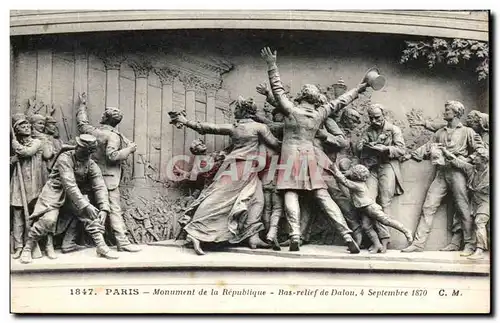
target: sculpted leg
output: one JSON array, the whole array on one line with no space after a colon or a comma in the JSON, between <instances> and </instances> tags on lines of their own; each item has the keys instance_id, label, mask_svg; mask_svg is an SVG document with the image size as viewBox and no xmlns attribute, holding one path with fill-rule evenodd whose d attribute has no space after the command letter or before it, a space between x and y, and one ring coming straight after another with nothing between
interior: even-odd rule
<instances>
[{"instance_id":1,"label":"sculpted leg","mask_svg":"<svg viewBox=\"0 0 500 323\"><path fill-rule=\"evenodd\" d=\"M55 209L47 212L40 217L36 221L32 226L28 234L27 240L21 254L21 263L26 264L32 262L32 252L37 242L42 238L46 236L51 233L57 221L59 209Z\"/></svg>"},{"instance_id":2,"label":"sculpted leg","mask_svg":"<svg viewBox=\"0 0 500 323\"><path fill-rule=\"evenodd\" d=\"M335 203L326 189L319 189L314 191L314 195L322 208L327 215L333 222L336 229L343 238L347 245L351 253L360 253L359 247L353 239L351 235L352 231L350 230L342 213L336 203Z\"/></svg>"},{"instance_id":3,"label":"sculpted leg","mask_svg":"<svg viewBox=\"0 0 500 323\"><path fill-rule=\"evenodd\" d=\"M23 249L24 231L24 219L23 212L22 208L13 207L13 233L14 247L14 251L13 258L18 259L21 255Z\"/></svg>"},{"instance_id":4,"label":"sculpted leg","mask_svg":"<svg viewBox=\"0 0 500 323\"><path fill-rule=\"evenodd\" d=\"M298 193L295 191L286 191L284 195L284 201L285 211L286 217L290 226L290 244L289 251L299 251L300 241L300 209Z\"/></svg>"},{"instance_id":5,"label":"sculpted leg","mask_svg":"<svg viewBox=\"0 0 500 323\"><path fill-rule=\"evenodd\" d=\"M116 238L118 251L138 252L142 249L136 245L131 244L127 237L125 233L126 229L123 218L122 213L120 198L120 192L118 187L116 189L108 191L109 195L110 209L109 217L110 223Z\"/></svg>"},{"instance_id":6,"label":"sculpted leg","mask_svg":"<svg viewBox=\"0 0 500 323\"><path fill-rule=\"evenodd\" d=\"M432 228L433 219L437 210L447 193L447 186L442 171L438 170L435 178L428 189L417 228L416 229L413 243L408 247L400 251L405 252L423 251L428 237Z\"/></svg>"}]
</instances>

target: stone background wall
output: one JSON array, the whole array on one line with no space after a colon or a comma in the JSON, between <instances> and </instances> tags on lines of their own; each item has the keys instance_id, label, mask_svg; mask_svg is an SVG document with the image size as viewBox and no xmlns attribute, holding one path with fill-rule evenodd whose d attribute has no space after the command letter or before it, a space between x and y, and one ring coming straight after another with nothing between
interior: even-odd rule
<instances>
[{"instance_id":1,"label":"stone background wall","mask_svg":"<svg viewBox=\"0 0 500 323\"><path fill-rule=\"evenodd\" d=\"M68 120L69 137L76 135L75 111L79 92L88 92L91 122L97 125L104 107L111 104L119 105L125 116L119 129L130 139L142 142L141 158L130 159L124 181L124 189L134 189L128 186L133 170L141 162L151 191L149 200L159 204L153 208L149 202L128 202L130 231L137 230L140 242L153 239L147 232L144 218L151 218L155 232L163 240L176 234L175 222L171 218L176 216L184 202L177 199L186 192L181 188L164 182L162 171L170 156L183 153L190 154L188 148L191 141L198 136L189 130L177 129L168 124L167 111L188 109L188 115L201 121L231 122L230 102L239 96L254 97L260 106L265 100L255 92L255 85L267 80L266 66L259 56L260 49L266 45L278 50L278 62L282 78L294 95L304 83L314 83L326 88L342 77L349 88L355 86L362 78L368 68L376 65L387 78L387 85L383 91L371 93L371 101L383 104L389 112L391 119L401 126L409 146L414 146L428 136L428 132L408 128L405 114L415 109L429 119L440 119L445 100L461 100L469 111L474 108L488 113L487 86L478 82L475 73L467 66L438 66L430 70L416 63L401 65L399 60L405 41L411 36L352 33L322 32L212 30L208 31L162 31L83 34L36 37L27 36L11 37L11 58L11 112L25 108L30 97L48 103L53 103L57 109L55 117L62 122L62 111ZM433 169L428 162L417 163L409 160L403 166L406 194L394 199L392 215L411 228L415 228L426 191L433 177ZM447 243L447 220L443 205L438 213L427 249L437 249ZM230 143L226 137L206 135L210 150L222 149ZM399 247L405 242L401 234L395 232L393 247ZM146 79L142 73L133 62L143 64L149 72ZM164 204L153 196L162 196L166 199ZM60 122L61 135L65 140L64 128ZM138 217L134 207L143 208ZM156 72L167 67L166 75ZM145 121L140 124L134 123L134 118ZM190 75L195 76L194 80L185 77Z\"/></svg>"}]
</instances>

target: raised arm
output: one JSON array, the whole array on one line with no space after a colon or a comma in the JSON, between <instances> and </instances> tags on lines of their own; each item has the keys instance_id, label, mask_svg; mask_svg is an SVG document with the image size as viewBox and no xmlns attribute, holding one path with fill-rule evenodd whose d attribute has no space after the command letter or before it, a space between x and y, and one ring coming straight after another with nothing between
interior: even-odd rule
<instances>
[{"instance_id":1,"label":"raised arm","mask_svg":"<svg viewBox=\"0 0 500 323\"><path fill-rule=\"evenodd\" d=\"M263 116L255 114L255 115L252 116L252 119L257 122L262 123L267 125L273 123L273 121Z\"/></svg>"},{"instance_id":2,"label":"raised arm","mask_svg":"<svg viewBox=\"0 0 500 323\"><path fill-rule=\"evenodd\" d=\"M366 83L360 83L357 87L346 92L337 98L330 101L323 105L318 108L318 112L319 111L323 113L323 120L326 120L330 115L334 115L358 98L359 94L365 91L368 86Z\"/></svg>"},{"instance_id":3,"label":"raised arm","mask_svg":"<svg viewBox=\"0 0 500 323\"><path fill-rule=\"evenodd\" d=\"M259 125L259 131L258 131L260 139L268 146L276 150L278 150L281 148L281 144L279 140L272 134L269 128L265 125L260 124L262 125Z\"/></svg>"},{"instance_id":4,"label":"raised arm","mask_svg":"<svg viewBox=\"0 0 500 323\"><path fill-rule=\"evenodd\" d=\"M275 50L274 54L267 46L261 50L261 54L262 58L266 61L268 69L269 81L271 86L271 90L274 97L277 102L276 108L280 110L285 116L289 116L294 106L292 102L288 99L285 93L285 90L280 78L276 61L277 53Z\"/></svg>"},{"instance_id":5,"label":"raised arm","mask_svg":"<svg viewBox=\"0 0 500 323\"><path fill-rule=\"evenodd\" d=\"M265 96L266 98L266 102L270 104L272 106L276 108L279 106L279 105L275 98L274 97L272 92L268 88L266 83L260 83L256 88L257 92L260 94Z\"/></svg>"},{"instance_id":6,"label":"raised arm","mask_svg":"<svg viewBox=\"0 0 500 323\"><path fill-rule=\"evenodd\" d=\"M80 104L77 110L76 117L77 126L79 133L84 134L90 134L98 138L100 130L95 127L91 125L90 124L88 118L86 100L86 93L81 93L83 94L79 94Z\"/></svg>"}]
</instances>

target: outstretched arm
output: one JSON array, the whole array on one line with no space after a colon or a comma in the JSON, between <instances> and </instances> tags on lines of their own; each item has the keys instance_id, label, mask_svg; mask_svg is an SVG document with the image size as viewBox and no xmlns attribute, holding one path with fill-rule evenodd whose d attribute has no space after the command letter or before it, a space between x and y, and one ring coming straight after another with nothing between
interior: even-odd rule
<instances>
[{"instance_id":1,"label":"outstretched arm","mask_svg":"<svg viewBox=\"0 0 500 323\"><path fill-rule=\"evenodd\" d=\"M276 58L277 52L272 53L268 47L261 50L261 54L262 58L266 61L268 68L268 72L271 89L275 99L278 103L276 107L278 109L286 116L290 115L294 106L292 102L288 99L285 93L285 90L281 81L276 63Z\"/></svg>"},{"instance_id":2,"label":"outstretched arm","mask_svg":"<svg viewBox=\"0 0 500 323\"><path fill-rule=\"evenodd\" d=\"M196 122L188 120L182 113L176 112L168 112L171 119L170 123L177 124L185 125L185 126L194 130L201 134L207 134L228 135L233 135L234 126L231 124L217 124L201 122Z\"/></svg>"},{"instance_id":3,"label":"outstretched arm","mask_svg":"<svg viewBox=\"0 0 500 323\"><path fill-rule=\"evenodd\" d=\"M354 182L349 180L341 173L336 164L333 164L332 167L333 175L338 183L348 188L349 190L358 191L359 189L358 185Z\"/></svg>"}]
</instances>

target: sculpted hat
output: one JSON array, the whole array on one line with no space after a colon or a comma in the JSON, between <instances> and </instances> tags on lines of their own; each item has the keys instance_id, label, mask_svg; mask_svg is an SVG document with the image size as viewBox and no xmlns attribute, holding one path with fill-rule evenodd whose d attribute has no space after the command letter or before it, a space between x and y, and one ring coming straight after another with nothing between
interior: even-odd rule
<instances>
[{"instance_id":1,"label":"sculpted hat","mask_svg":"<svg viewBox=\"0 0 500 323\"><path fill-rule=\"evenodd\" d=\"M77 145L86 148L95 148L97 145L97 141L95 137L91 135L87 134L83 134L75 138Z\"/></svg>"},{"instance_id":2,"label":"sculpted hat","mask_svg":"<svg viewBox=\"0 0 500 323\"><path fill-rule=\"evenodd\" d=\"M16 127L24 123L29 123L29 121L25 118L27 117L18 117L16 121L16 119L14 120L13 129L16 129Z\"/></svg>"},{"instance_id":3,"label":"sculpted hat","mask_svg":"<svg viewBox=\"0 0 500 323\"><path fill-rule=\"evenodd\" d=\"M45 117L42 115L38 114L34 114L30 116L30 121L33 123L39 121L45 121Z\"/></svg>"},{"instance_id":4,"label":"sculpted hat","mask_svg":"<svg viewBox=\"0 0 500 323\"><path fill-rule=\"evenodd\" d=\"M57 120L51 116L47 116L45 119L45 122L48 123L57 123Z\"/></svg>"}]
</instances>

